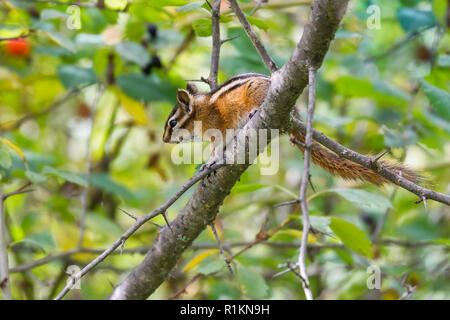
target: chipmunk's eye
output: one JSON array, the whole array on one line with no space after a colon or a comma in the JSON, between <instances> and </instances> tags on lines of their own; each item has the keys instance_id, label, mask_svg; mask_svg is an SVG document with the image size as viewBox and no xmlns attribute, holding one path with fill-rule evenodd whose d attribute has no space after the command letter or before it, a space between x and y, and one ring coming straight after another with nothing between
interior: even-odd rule
<instances>
[{"instance_id":1,"label":"chipmunk's eye","mask_svg":"<svg viewBox=\"0 0 450 320\"><path fill-rule=\"evenodd\" d=\"M174 128L176 126L177 122L178 121L174 119L170 121L169 124L171 128Z\"/></svg>"}]
</instances>

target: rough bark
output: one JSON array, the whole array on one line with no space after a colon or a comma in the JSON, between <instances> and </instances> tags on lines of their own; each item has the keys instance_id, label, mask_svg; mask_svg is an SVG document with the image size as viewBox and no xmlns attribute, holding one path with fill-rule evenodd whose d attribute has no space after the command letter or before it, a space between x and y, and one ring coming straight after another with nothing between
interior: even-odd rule
<instances>
[{"instance_id":1,"label":"rough bark","mask_svg":"<svg viewBox=\"0 0 450 320\"><path fill-rule=\"evenodd\" d=\"M173 232L167 227L163 228L141 264L133 270L122 283L117 286L111 295L109 299L145 299L166 280L170 271L175 266L185 249L189 247L196 237L214 220L223 201L248 165L228 165L219 169L209 180L205 179L197 188L188 202L171 225ZM289 115L295 102L308 83L308 68L312 66L318 69L321 65L346 9L348 0L317 0L313 3L309 20L306 26L302 37L289 61L279 70L272 75L272 81L267 96L256 115L244 127L248 129L273 128L284 129L289 120Z\"/></svg>"}]
</instances>

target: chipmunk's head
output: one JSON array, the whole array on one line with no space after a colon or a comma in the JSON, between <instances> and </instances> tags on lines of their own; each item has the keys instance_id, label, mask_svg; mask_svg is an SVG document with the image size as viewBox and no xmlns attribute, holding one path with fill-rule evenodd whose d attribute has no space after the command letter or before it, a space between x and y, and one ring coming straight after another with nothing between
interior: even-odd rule
<instances>
[{"instance_id":1,"label":"chipmunk's head","mask_svg":"<svg viewBox=\"0 0 450 320\"><path fill-rule=\"evenodd\" d=\"M167 120L165 125L165 129L163 137L163 141L166 143L176 143L192 141L194 134L195 95L199 92L196 86L188 83L186 90L182 89L178 89L177 94L177 103L174 107Z\"/></svg>"}]
</instances>

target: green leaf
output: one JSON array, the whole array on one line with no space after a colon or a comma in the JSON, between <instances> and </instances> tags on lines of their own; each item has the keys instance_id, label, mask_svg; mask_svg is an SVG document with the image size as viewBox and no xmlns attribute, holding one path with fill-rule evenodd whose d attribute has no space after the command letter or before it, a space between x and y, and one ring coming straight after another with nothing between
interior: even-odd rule
<instances>
[{"instance_id":1,"label":"green leaf","mask_svg":"<svg viewBox=\"0 0 450 320\"><path fill-rule=\"evenodd\" d=\"M155 76L146 77L140 73L131 73L119 76L116 80L119 87L128 95L136 100L155 101L166 101L171 103L175 103L176 91L177 89L168 81L164 79L161 79Z\"/></svg>"},{"instance_id":2,"label":"green leaf","mask_svg":"<svg viewBox=\"0 0 450 320\"><path fill-rule=\"evenodd\" d=\"M50 38L62 47L63 47L70 51L73 53L77 52L76 51L76 47L75 45L69 38L62 34L56 31L52 30L44 31L46 33L47 33Z\"/></svg>"},{"instance_id":3,"label":"green leaf","mask_svg":"<svg viewBox=\"0 0 450 320\"><path fill-rule=\"evenodd\" d=\"M5 145L0 143L0 167L5 168L3 169L8 169L11 167L12 163L11 154L10 154L8 149Z\"/></svg>"},{"instance_id":4,"label":"green leaf","mask_svg":"<svg viewBox=\"0 0 450 320\"><path fill-rule=\"evenodd\" d=\"M223 23L227 23L233 21L233 19L231 17L223 15L220 15L219 20L219 21Z\"/></svg>"},{"instance_id":5,"label":"green leaf","mask_svg":"<svg viewBox=\"0 0 450 320\"><path fill-rule=\"evenodd\" d=\"M60 18L65 18L69 15L66 13L58 10L50 9L43 9L40 13L40 19L43 20L50 20Z\"/></svg>"},{"instance_id":6,"label":"green leaf","mask_svg":"<svg viewBox=\"0 0 450 320\"><path fill-rule=\"evenodd\" d=\"M262 299L268 297L269 292L269 288L265 280L257 273L239 264L237 270L237 280L239 284L246 293L248 295L253 298L258 299Z\"/></svg>"},{"instance_id":7,"label":"green leaf","mask_svg":"<svg viewBox=\"0 0 450 320\"><path fill-rule=\"evenodd\" d=\"M196 271L204 275L208 275L219 271L224 267L224 260L206 258L208 259L203 260L198 266L197 265Z\"/></svg>"},{"instance_id":8,"label":"green leaf","mask_svg":"<svg viewBox=\"0 0 450 320\"><path fill-rule=\"evenodd\" d=\"M136 123L142 125L146 125L149 121L147 113L145 108L143 104L131 98L118 88L114 86L113 91L119 99L122 105L125 109L133 118Z\"/></svg>"},{"instance_id":9,"label":"green leaf","mask_svg":"<svg viewBox=\"0 0 450 320\"><path fill-rule=\"evenodd\" d=\"M391 84L376 80L372 82L365 79L356 78L349 76L340 76L334 83L337 93L341 94L349 98L358 97L369 99L373 99L381 103L390 105L395 104L401 104L406 105L409 97L407 94L396 88Z\"/></svg>"},{"instance_id":10,"label":"green leaf","mask_svg":"<svg viewBox=\"0 0 450 320\"><path fill-rule=\"evenodd\" d=\"M127 41L119 44L116 46L116 50L124 59L135 63L142 67L144 67L148 65L151 59L150 55L144 47L140 44L131 41Z\"/></svg>"},{"instance_id":11,"label":"green leaf","mask_svg":"<svg viewBox=\"0 0 450 320\"><path fill-rule=\"evenodd\" d=\"M199 254L189 261L183 269L182 271L185 272L189 270L194 268L203 261L210 256L219 252L219 250L217 249L209 249Z\"/></svg>"},{"instance_id":12,"label":"green leaf","mask_svg":"<svg viewBox=\"0 0 450 320\"><path fill-rule=\"evenodd\" d=\"M42 183L47 181L47 177L44 175L28 170L25 173L26 177L34 184L37 184Z\"/></svg>"},{"instance_id":13,"label":"green leaf","mask_svg":"<svg viewBox=\"0 0 450 320\"><path fill-rule=\"evenodd\" d=\"M238 184L233 187L231 193L234 194L240 194L252 192L256 191L263 188L269 187L269 185L265 184Z\"/></svg>"},{"instance_id":14,"label":"green leaf","mask_svg":"<svg viewBox=\"0 0 450 320\"><path fill-rule=\"evenodd\" d=\"M438 114L445 118L450 120L450 93L436 87L421 79L420 83L422 88L431 104L434 108Z\"/></svg>"},{"instance_id":15,"label":"green leaf","mask_svg":"<svg viewBox=\"0 0 450 320\"><path fill-rule=\"evenodd\" d=\"M28 33L28 30L22 26L18 25L1 24L0 27L0 37L5 38L9 38L18 37L24 35Z\"/></svg>"},{"instance_id":16,"label":"green leaf","mask_svg":"<svg viewBox=\"0 0 450 320\"><path fill-rule=\"evenodd\" d=\"M368 238L367 234L356 226L349 222L345 220L338 218L332 217L331 220L330 227L339 239L343 242L345 246L357 253L362 254L370 258L372 257L372 243Z\"/></svg>"},{"instance_id":17,"label":"green leaf","mask_svg":"<svg viewBox=\"0 0 450 320\"><path fill-rule=\"evenodd\" d=\"M211 19L202 18L197 20L192 23L192 26L196 35L199 37L207 37L212 35L212 23Z\"/></svg>"},{"instance_id":18,"label":"green leaf","mask_svg":"<svg viewBox=\"0 0 450 320\"><path fill-rule=\"evenodd\" d=\"M397 14L397 18L400 24L405 31L409 32L413 32L426 27L434 26L436 22L433 13L430 11L424 11L408 7L398 8Z\"/></svg>"},{"instance_id":19,"label":"green leaf","mask_svg":"<svg viewBox=\"0 0 450 320\"><path fill-rule=\"evenodd\" d=\"M413 145L417 142L418 137L416 132L412 129L408 128L403 130L393 130L383 126L384 142L387 147L399 148L403 148L408 146Z\"/></svg>"},{"instance_id":20,"label":"green leaf","mask_svg":"<svg viewBox=\"0 0 450 320\"><path fill-rule=\"evenodd\" d=\"M204 3L204 1L194 1L184 6L177 8L176 9L177 12L186 12L195 10L201 7Z\"/></svg>"},{"instance_id":21,"label":"green leaf","mask_svg":"<svg viewBox=\"0 0 450 320\"><path fill-rule=\"evenodd\" d=\"M86 219L86 223L87 227L96 232L96 233L99 232L112 237L117 237L121 235L123 233L122 229L111 220L103 216L96 214L87 214Z\"/></svg>"},{"instance_id":22,"label":"green leaf","mask_svg":"<svg viewBox=\"0 0 450 320\"><path fill-rule=\"evenodd\" d=\"M267 31L268 29L268 25L262 20L258 18L254 17L247 17L247 21L248 20L250 24L254 25L260 29Z\"/></svg>"},{"instance_id":23,"label":"green leaf","mask_svg":"<svg viewBox=\"0 0 450 320\"><path fill-rule=\"evenodd\" d=\"M127 198L134 198L134 196L132 192L124 186L114 181L105 173L96 173L91 176L91 180L90 181L92 185L101 189L105 191L106 192Z\"/></svg>"},{"instance_id":24,"label":"green leaf","mask_svg":"<svg viewBox=\"0 0 450 320\"><path fill-rule=\"evenodd\" d=\"M437 65L441 67L450 67L450 55L448 54L440 54L438 58Z\"/></svg>"},{"instance_id":25,"label":"green leaf","mask_svg":"<svg viewBox=\"0 0 450 320\"><path fill-rule=\"evenodd\" d=\"M358 189L335 188L325 191L328 192L334 192L349 201L354 205L359 208L363 210L384 211L388 208L392 207L389 199L383 196Z\"/></svg>"},{"instance_id":26,"label":"green leaf","mask_svg":"<svg viewBox=\"0 0 450 320\"><path fill-rule=\"evenodd\" d=\"M96 82L96 77L94 71L90 68L84 68L72 65L60 65L57 72L60 80L66 88L74 88L82 85L94 83Z\"/></svg>"},{"instance_id":27,"label":"green leaf","mask_svg":"<svg viewBox=\"0 0 450 320\"><path fill-rule=\"evenodd\" d=\"M433 3L433 12L438 21L440 21L441 24L445 25L446 12L447 4L448 1L446 0L434 0Z\"/></svg>"},{"instance_id":28,"label":"green leaf","mask_svg":"<svg viewBox=\"0 0 450 320\"><path fill-rule=\"evenodd\" d=\"M339 248L335 248L334 250L341 259L342 260L346 263L350 265L353 263L353 258L351 254L349 252Z\"/></svg>"},{"instance_id":29,"label":"green leaf","mask_svg":"<svg viewBox=\"0 0 450 320\"><path fill-rule=\"evenodd\" d=\"M154 7L158 7L175 6L182 6L186 5L187 2L184 0L151 0L150 3L150 5Z\"/></svg>"},{"instance_id":30,"label":"green leaf","mask_svg":"<svg viewBox=\"0 0 450 320\"><path fill-rule=\"evenodd\" d=\"M450 246L450 239L443 238L437 239L436 239L429 241L436 244L440 244L448 246Z\"/></svg>"},{"instance_id":31,"label":"green leaf","mask_svg":"<svg viewBox=\"0 0 450 320\"><path fill-rule=\"evenodd\" d=\"M128 3L128 1L126 0L106 0L105 3L105 5L109 8L110 8L114 10L123 10L127 7Z\"/></svg>"},{"instance_id":32,"label":"green leaf","mask_svg":"<svg viewBox=\"0 0 450 320\"><path fill-rule=\"evenodd\" d=\"M48 175L52 175L57 176L67 181L80 185L84 187L87 187L88 185L85 178L82 174L72 172L64 171L59 170L52 167L46 166L43 169L42 174Z\"/></svg>"},{"instance_id":33,"label":"green leaf","mask_svg":"<svg viewBox=\"0 0 450 320\"><path fill-rule=\"evenodd\" d=\"M329 225L331 221L329 217L327 217L311 215L310 218L310 223L313 228L318 230L322 232L329 233L331 232Z\"/></svg>"}]
</instances>

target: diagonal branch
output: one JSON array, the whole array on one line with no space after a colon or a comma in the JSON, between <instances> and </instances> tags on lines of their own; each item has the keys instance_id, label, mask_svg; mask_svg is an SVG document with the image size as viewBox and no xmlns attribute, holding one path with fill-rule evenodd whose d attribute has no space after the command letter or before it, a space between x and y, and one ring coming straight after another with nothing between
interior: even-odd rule
<instances>
[{"instance_id":1,"label":"diagonal branch","mask_svg":"<svg viewBox=\"0 0 450 320\"><path fill-rule=\"evenodd\" d=\"M262 43L252 28L245 15L239 6L236 0L230 0L229 2L231 7L235 13L247 34L250 39L254 45L258 53L266 66L270 71L272 73L276 72L279 68L277 66L270 56Z\"/></svg>"},{"instance_id":2,"label":"diagonal branch","mask_svg":"<svg viewBox=\"0 0 450 320\"><path fill-rule=\"evenodd\" d=\"M151 294L167 279L168 275L183 253L203 230L214 220L223 201L249 164L233 164L221 168L207 181L198 186L186 205L171 223L173 234L167 228L163 228L141 264L137 267L116 287L109 299L145 299ZM258 112L249 120L242 130L243 135L248 129L277 128L285 128L288 122L290 113L297 99L308 83L308 68L312 66L318 69L322 63L331 41L334 37L347 6L347 0L316 0L312 5L310 18L304 29L303 35L290 60L279 70L273 73L271 84L266 97Z\"/></svg>"},{"instance_id":3,"label":"diagonal branch","mask_svg":"<svg viewBox=\"0 0 450 320\"><path fill-rule=\"evenodd\" d=\"M79 274L79 278L83 277L87 273L105 259L120 246L145 223L151 219L161 214L164 214L171 205L195 184L213 171L223 166L224 165L220 163L214 165L207 169L195 175L187 182L169 199L163 205L137 220L135 224L132 226L118 239L114 243L95 259L82 269ZM73 286L73 283L67 284L55 299L58 300L63 298ZM168 227L163 229L163 231L171 232ZM172 233L169 237L173 237Z\"/></svg>"},{"instance_id":4,"label":"diagonal branch","mask_svg":"<svg viewBox=\"0 0 450 320\"><path fill-rule=\"evenodd\" d=\"M365 156L343 146L325 135L319 131L313 129L313 139L342 157L352 161L372 170L381 176L393 183L417 195L420 201L431 199L445 204L450 205L450 196L422 187L410 181L390 170L379 165L374 170L373 161L370 157ZM294 117L292 124L295 130L298 130L305 134L306 132L306 125L300 120Z\"/></svg>"},{"instance_id":5,"label":"diagonal branch","mask_svg":"<svg viewBox=\"0 0 450 320\"><path fill-rule=\"evenodd\" d=\"M208 83L212 91L218 88L217 79L219 66L220 50L221 46L220 33L220 6L221 0L214 0L211 10L212 18L212 43L211 64L210 73L208 79Z\"/></svg>"}]
</instances>

